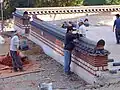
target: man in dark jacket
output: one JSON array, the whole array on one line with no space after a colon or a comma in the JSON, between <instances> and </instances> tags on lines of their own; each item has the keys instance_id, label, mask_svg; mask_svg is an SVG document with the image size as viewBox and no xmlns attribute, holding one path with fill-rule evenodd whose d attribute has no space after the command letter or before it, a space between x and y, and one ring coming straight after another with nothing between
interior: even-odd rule
<instances>
[{"instance_id":1,"label":"man in dark jacket","mask_svg":"<svg viewBox=\"0 0 120 90\"><path fill-rule=\"evenodd\" d=\"M68 26L70 27L67 27L67 33L66 31L64 46L65 44L64 49L64 70L65 74L69 75L71 72L70 71L71 57L71 53L74 48L75 45L74 44L73 40L77 38L79 36L76 34L72 34L73 29L72 26Z\"/></svg>"},{"instance_id":2,"label":"man in dark jacket","mask_svg":"<svg viewBox=\"0 0 120 90\"><path fill-rule=\"evenodd\" d=\"M117 44L120 44L120 17L119 19L120 15L118 14L116 14L116 20L114 22L113 29L113 33L115 29L116 38Z\"/></svg>"}]
</instances>

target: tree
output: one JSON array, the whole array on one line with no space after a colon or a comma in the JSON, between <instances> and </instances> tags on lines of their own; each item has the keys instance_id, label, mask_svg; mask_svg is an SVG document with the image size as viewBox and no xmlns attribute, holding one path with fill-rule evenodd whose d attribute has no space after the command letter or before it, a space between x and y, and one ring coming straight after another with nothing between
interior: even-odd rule
<instances>
[{"instance_id":1,"label":"tree","mask_svg":"<svg viewBox=\"0 0 120 90\"><path fill-rule=\"evenodd\" d=\"M75 2L79 0L35 0L35 7L57 7L64 6L62 7L67 6L72 6L76 4ZM81 1L82 0L80 0L80 1Z\"/></svg>"},{"instance_id":2,"label":"tree","mask_svg":"<svg viewBox=\"0 0 120 90\"><path fill-rule=\"evenodd\" d=\"M120 0L106 0L106 4L111 5L120 5Z\"/></svg>"},{"instance_id":3,"label":"tree","mask_svg":"<svg viewBox=\"0 0 120 90\"><path fill-rule=\"evenodd\" d=\"M33 7L34 5L34 0L4 0L4 9L3 7L4 13L4 19L6 19L12 17L12 12L14 12L15 8L18 7L22 8L23 7Z\"/></svg>"},{"instance_id":4,"label":"tree","mask_svg":"<svg viewBox=\"0 0 120 90\"><path fill-rule=\"evenodd\" d=\"M76 0L75 3L75 5L83 5L83 1L85 0Z\"/></svg>"}]
</instances>

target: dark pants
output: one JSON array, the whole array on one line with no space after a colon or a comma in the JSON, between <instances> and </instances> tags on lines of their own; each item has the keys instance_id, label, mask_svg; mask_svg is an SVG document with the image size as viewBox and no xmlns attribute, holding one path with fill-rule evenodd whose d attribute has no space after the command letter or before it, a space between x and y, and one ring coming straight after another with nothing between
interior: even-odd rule
<instances>
[{"instance_id":1,"label":"dark pants","mask_svg":"<svg viewBox=\"0 0 120 90\"><path fill-rule=\"evenodd\" d=\"M17 55L17 51L10 51L11 57L12 57L12 61L13 69L15 70L19 68L20 69L24 68L22 67L22 63L20 59L20 56Z\"/></svg>"},{"instance_id":2,"label":"dark pants","mask_svg":"<svg viewBox=\"0 0 120 90\"><path fill-rule=\"evenodd\" d=\"M120 30L116 30L115 32L116 36L116 39L117 43L120 43Z\"/></svg>"}]
</instances>

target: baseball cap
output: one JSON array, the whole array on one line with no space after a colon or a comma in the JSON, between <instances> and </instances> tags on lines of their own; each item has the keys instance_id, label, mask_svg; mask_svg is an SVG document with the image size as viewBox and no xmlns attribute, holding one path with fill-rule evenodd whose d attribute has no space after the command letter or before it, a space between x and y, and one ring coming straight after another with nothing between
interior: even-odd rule
<instances>
[{"instance_id":1,"label":"baseball cap","mask_svg":"<svg viewBox=\"0 0 120 90\"><path fill-rule=\"evenodd\" d=\"M80 19L79 22L84 22L84 20L82 19Z\"/></svg>"}]
</instances>

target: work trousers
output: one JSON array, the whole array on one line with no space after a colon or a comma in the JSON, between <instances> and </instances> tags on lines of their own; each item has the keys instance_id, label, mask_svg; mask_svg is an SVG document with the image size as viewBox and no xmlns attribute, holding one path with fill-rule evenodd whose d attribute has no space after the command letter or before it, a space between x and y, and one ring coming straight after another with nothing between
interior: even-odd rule
<instances>
[{"instance_id":1,"label":"work trousers","mask_svg":"<svg viewBox=\"0 0 120 90\"><path fill-rule=\"evenodd\" d=\"M17 51L11 51L10 49L10 53L12 58L12 62L13 68L14 70L18 68L21 69L22 69L22 63L19 55L17 55Z\"/></svg>"},{"instance_id":2,"label":"work trousers","mask_svg":"<svg viewBox=\"0 0 120 90\"><path fill-rule=\"evenodd\" d=\"M71 51L67 50L64 50L64 71L65 73L69 73L70 71L71 58Z\"/></svg>"},{"instance_id":3,"label":"work trousers","mask_svg":"<svg viewBox=\"0 0 120 90\"><path fill-rule=\"evenodd\" d=\"M116 30L115 32L116 36L116 39L117 43L120 43L120 30Z\"/></svg>"}]
</instances>

